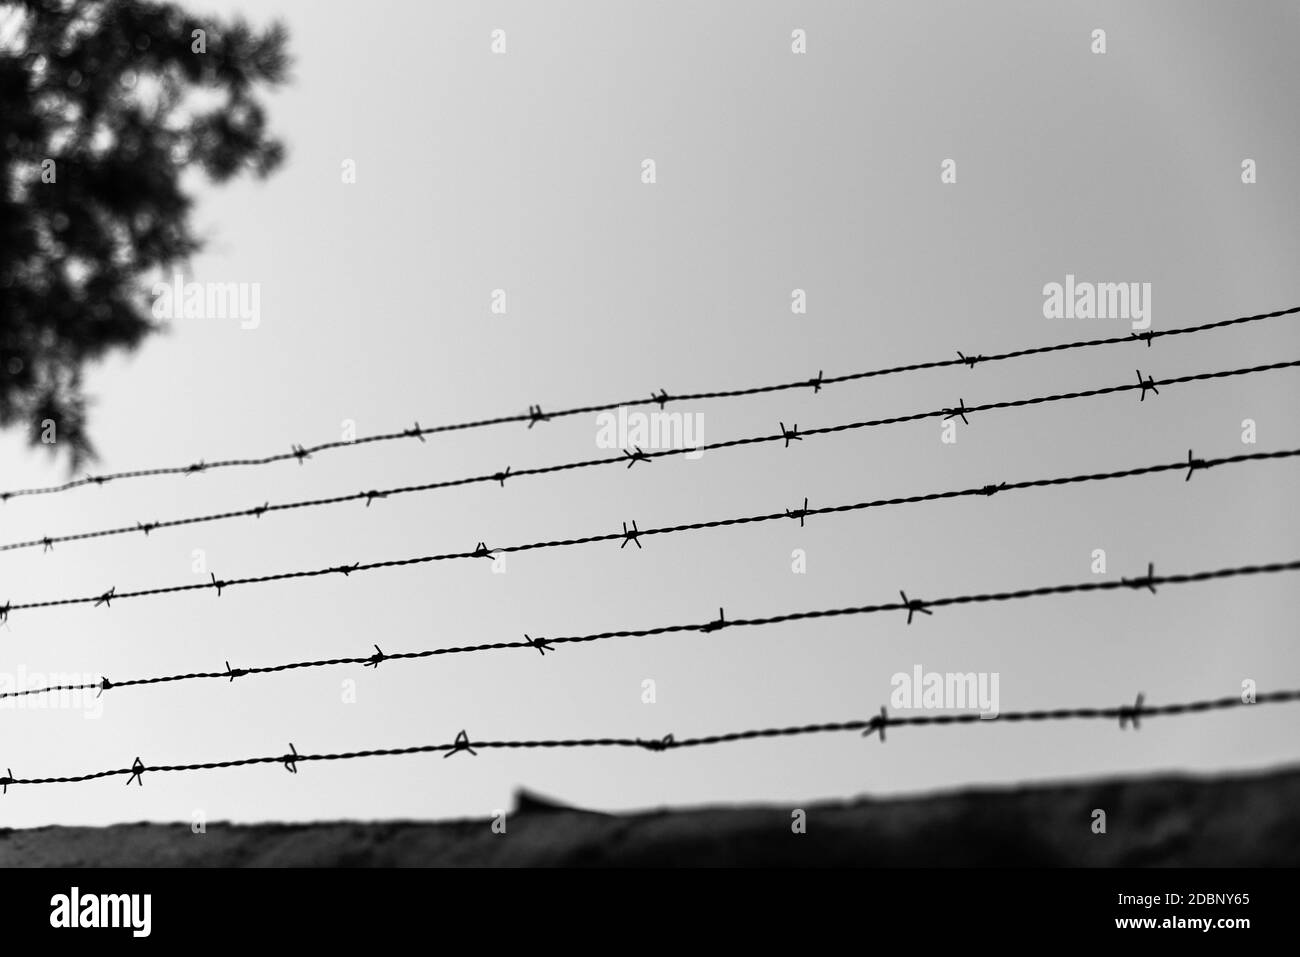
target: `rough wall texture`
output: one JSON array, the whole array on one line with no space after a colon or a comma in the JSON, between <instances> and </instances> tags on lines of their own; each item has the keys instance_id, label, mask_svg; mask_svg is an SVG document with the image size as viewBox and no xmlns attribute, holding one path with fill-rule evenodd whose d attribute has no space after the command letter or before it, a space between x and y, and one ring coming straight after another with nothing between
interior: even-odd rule
<instances>
[{"instance_id":1,"label":"rough wall texture","mask_svg":"<svg viewBox=\"0 0 1300 957\"><path fill-rule=\"evenodd\" d=\"M493 834L489 821L209 825L206 834L194 835L188 825L122 825L106 828L48 828L0 831L0 866L618 866L743 865L1008 866L1300 866L1300 768L1285 771L1210 779L1165 777L961 792L909 798L807 805L807 833L792 834L791 807L726 807L616 815L576 810L523 794L507 822L507 835ZM1095 836L1090 827L1094 808L1107 810L1107 834Z\"/></svg>"}]
</instances>

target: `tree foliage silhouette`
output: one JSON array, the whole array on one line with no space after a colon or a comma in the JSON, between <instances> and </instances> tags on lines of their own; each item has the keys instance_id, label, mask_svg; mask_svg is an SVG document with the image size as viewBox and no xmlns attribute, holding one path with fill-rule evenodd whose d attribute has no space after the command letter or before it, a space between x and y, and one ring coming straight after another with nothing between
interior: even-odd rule
<instances>
[{"instance_id":1,"label":"tree foliage silhouette","mask_svg":"<svg viewBox=\"0 0 1300 957\"><path fill-rule=\"evenodd\" d=\"M160 328L151 314L148 283L201 248L188 222L193 200L181 183L190 170L219 183L245 172L264 178L283 161L284 146L268 134L265 113L255 92L284 82L288 72L287 33L280 23L259 32L238 18L224 23L151 0L22 0L0 5L0 427L23 426L34 444L51 435L74 469L95 454L87 430L87 399L82 385L85 366L115 350L132 349Z\"/></svg>"}]
</instances>

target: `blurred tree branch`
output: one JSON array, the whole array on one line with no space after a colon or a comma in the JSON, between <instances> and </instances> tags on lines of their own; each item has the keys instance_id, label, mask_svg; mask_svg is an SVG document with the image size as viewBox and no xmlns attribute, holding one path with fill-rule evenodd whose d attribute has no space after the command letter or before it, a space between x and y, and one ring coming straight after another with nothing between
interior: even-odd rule
<instances>
[{"instance_id":1,"label":"blurred tree branch","mask_svg":"<svg viewBox=\"0 0 1300 957\"><path fill-rule=\"evenodd\" d=\"M238 19L225 23L196 17L173 4L150 0L22 0L0 4L0 427L22 426L35 445L55 427L57 443L74 469L93 456L81 379L86 364L118 349L132 350L157 329L147 301L146 278L188 258L200 248L188 222L193 200L181 188L182 173L194 167L218 184L246 171L264 178L283 162L284 146L268 134L265 113L254 92L285 83L289 66L286 29L278 23L260 32ZM203 31L205 52L195 52L197 30Z\"/></svg>"}]
</instances>

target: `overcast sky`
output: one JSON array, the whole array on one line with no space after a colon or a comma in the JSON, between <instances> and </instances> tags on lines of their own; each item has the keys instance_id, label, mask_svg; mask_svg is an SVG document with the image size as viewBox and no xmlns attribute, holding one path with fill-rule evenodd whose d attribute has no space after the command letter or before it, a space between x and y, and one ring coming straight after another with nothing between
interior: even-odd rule
<instances>
[{"instance_id":1,"label":"overcast sky","mask_svg":"<svg viewBox=\"0 0 1300 957\"><path fill-rule=\"evenodd\" d=\"M295 80L269 104L290 159L272 180L200 190L196 219L209 244L186 278L261 284L261 324L182 319L131 357L112 357L89 375L99 472L270 453L339 438L347 419L363 434L649 394L739 387L1128 332L1125 321L1044 319L1043 285L1066 279L1150 283L1154 330L1300 305L1300 131L1295 4L1123 3L315 3L261 0L198 6L290 25ZM1300 685L1295 578L1280 576L939 610L914 622L889 614L516 651L111 691L86 709L7 710L0 762L20 777L163 764L446 742L463 728L474 738L694 735L753 727L871 717L887 701L896 671L998 672L1001 709L1187 700ZM494 641L637 628L806 610L1091 580L1094 549L1106 549L1108 578L1300 558L1296 460L1057 488L657 537L640 549L608 543L510 556L503 575L484 562L455 562L13 615L0 635L9 672L138 677ZM193 582L196 549L219 579L393 558L687 522L1036 478L1299 446L1300 371L1281 372L977 415L946 445L937 420L752 447L388 499L0 554L0 600L26 601ZM885 745L844 734L656 754L640 751L496 752L239 769L11 790L0 803L7 826L161 820L487 817L523 786L577 805L608 809L730 801L787 802L1163 770L1217 772L1294 762L1296 711L1283 707L1144 722L1139 734L1103 722L894 730ZM596 457L597 420L591 416L323 452L306 463L118 483L8 502L0 511L2 542ZM1284 319L1196 335L697 405L705 441L1066 391L1300 358L1300 324ZM4 488L62 481L64 465L0 435ZM793 289L807 290L807 314L791 313ZM507 314L489 311L496 288L507 291ZM957 183L940 182L943 160L956 160ZM807 54L791 53L794 29L806 30ZM507 53L491 53L492 30L505 30ZM1245 158L1256 160L1258 182L1241 183ZM1246 418L1257 422L1257 445L1242 445ZM1096 28L1106 30L1107 53L1090 52Z\"/></svg>"}]
</instances>

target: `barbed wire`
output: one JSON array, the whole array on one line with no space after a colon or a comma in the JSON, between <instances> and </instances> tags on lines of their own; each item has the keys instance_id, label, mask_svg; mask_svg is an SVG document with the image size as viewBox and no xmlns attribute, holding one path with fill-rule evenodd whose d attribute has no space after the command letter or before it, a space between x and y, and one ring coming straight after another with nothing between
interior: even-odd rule
<instances>
[{"instance_id":1,"label":"barbed wire","mask_svg":"<svg viewBox=\"0 0 1300 957\"><path fill-rule=\"evenodd\" d=\"M914 421L942 416L948 420L959 416L969 425L968 414L1108 395L1140 389L1143 395L1159 386L1190 383L1300 367L1300 359L1266 365L1181 376L1163 380L1143 379L1139 371L1136 382L1090 390L968 406L960 399L958 406L894 417L799 430L797 426L788 429L782 421L779 433L741 438L687 448L676 448L645 452L638 448L634 453L622 451L617 456L515 470L509 468L489 474L422 484L371 490L337 496L274 504L268 502L255 507L176 519L146 522L100 530L49 536L0 545L0 552L40 547L46 553L58 544L138 533L148 536L157 530L249 517L260 518L267 513L330 506L364 500L367 508L375 501L395 496L491 482L504 486L507 479L558 473L612 464L625 464L625 468L657 458L727 449L780 441L788 448L791 441L809 437Z\"/></svg>"},{"instance_id":2,"label":"barbed wire","mask_svg":"<svg viewBox=\"0 0 1300 957\"><path fill-rule=\"evenodd\" d=\"M845 504L810 508L806 497L801 507L763 514L701 521L641 529L633 519L630 530L625 521L620 532L599 533L585 536L492 547L480 541L473 550L438 553L414 557L220 580L213 572L208 580L184 585L165 586L118 593L115 587L97 595L15 604L8 602L0 606L0 622L5 622L13 611L81 604L111 606L112 601L196 591L215 591L220 597L227 588L337 574L349 576L353 573L445 561L490 558L499 555L620 541L620 549L632 543L640 550L643 537L755 524L786 519L798 519L802 528L809 517L844 514L869 509L971 497L990 497L1001 492L1050 487L1143 476L1177 470L1185 472L1185 482L1197 471L1228 464L1284 459L1300 456L1300 449L1247 453L1211 459L1196 458L1190 448L1184 460L1113 471L982 485L962 489L924 493Z\"/></svg>"},{"instance_id":3,"label":"barbed wire","mask_svg":"<svg viewBox=\"0 0 1300 957\"><path fill-rule=\"evenodd\" d=\"M546 412L538 405L531 405L526 413L427 427L415 422L412 428L307 446L293 444L288 452L263 456L230 459L85 476L62 484L0 491L0 503L12 498L64 492L89 485L102 485L108 482L158 476L192 474L236 467L254 467L293 460L302 464L315 453L412 438L424 441L425 436L523 422L531 429L539 423L572 416L654 405L662 409L669 403L716 400L810 388L817 394L824 386L890 375L957 366L974 369L976 365L1071 350L1130 342L1144 342L1148 348L1156 338L1189 334L1299 314L1300 307L1170 329L1027 348L991 355L957 353L957 358L929 361L827 377L819 370L817 377L763 386L670 395L664 390L645 396L614 402L604 402Z\"/></svg>"},{"instance_id":4,"label":"barbed wire","mask_svg":"<svg viewBox=\"0 0 1300 957\"><path fill-rule=\"evenodd\" d=\"M975 711L956 714L891 716L883 706L879 714L868 719L752 729L679 739L670 734L650 739L627 737L474 741L463 728L450 743L326 753L299 753L292 742L285 754L212 762L149 766L138 755L131 766L73 775L25 778L16 776L10 767L0 781L5 795L10 787L88 782L113 777L127 776L126 784L143 785L144 774L190 772L278 764L294 775L302 763L441 753L445 759L462 753L474 756L486 750L548 750L602 748L625 748L661 752L716 746L763 739L803 737L816 734L858 732L865 737L874 735L885 741L887 728L1083 720L1117 720L1121 729L1140 726L1140 718L1181 716L1300 701L1300 689L1257 694L1250 702L1239 696L1162 705L1148 705L1140 693L1133 705L1052 709L998 713L995 717Z\"/></svg>"},{"instance_id":5,"label":"barbed wire","mask_svg":"<svg viewBox=\"0 0 1300 957\"><path fill-rule=\"evenodd\" d=\"M389 661L410 661L452 654L463 654L512 649L531 649L544 656L560 645L583 644L620 638L642 638L694 632L710 634L729 628L756 627L802 621L906 610L908 626L916 614L932 614L934 609L1062 595L1127 589L1156 591L1156 586L1197 583L1206 581L1300 570L1300 560L1286 562L1225 568L1191 573L1157 576L1149 563L1146 575L1137 578L1065 584L989 593L980 593L926 600L910 599L900 590L901 601L849 607L785 613L767 617L728 620L722 608L717 619L702 623L676 624L636 630L615 630L577 636L533 637L526 633L523 639L391 653L374 644L375 653L356 657L341 657L248 668L232 668L227 660L225 670L113 681L105 676L96 682L50 686L0 693L0 699L39 694L97 690L97 697L107 690L196 680L225 679L230 682L241 677L314 668L350 665L376 668Z\"/></svg>"}]
</instances>

